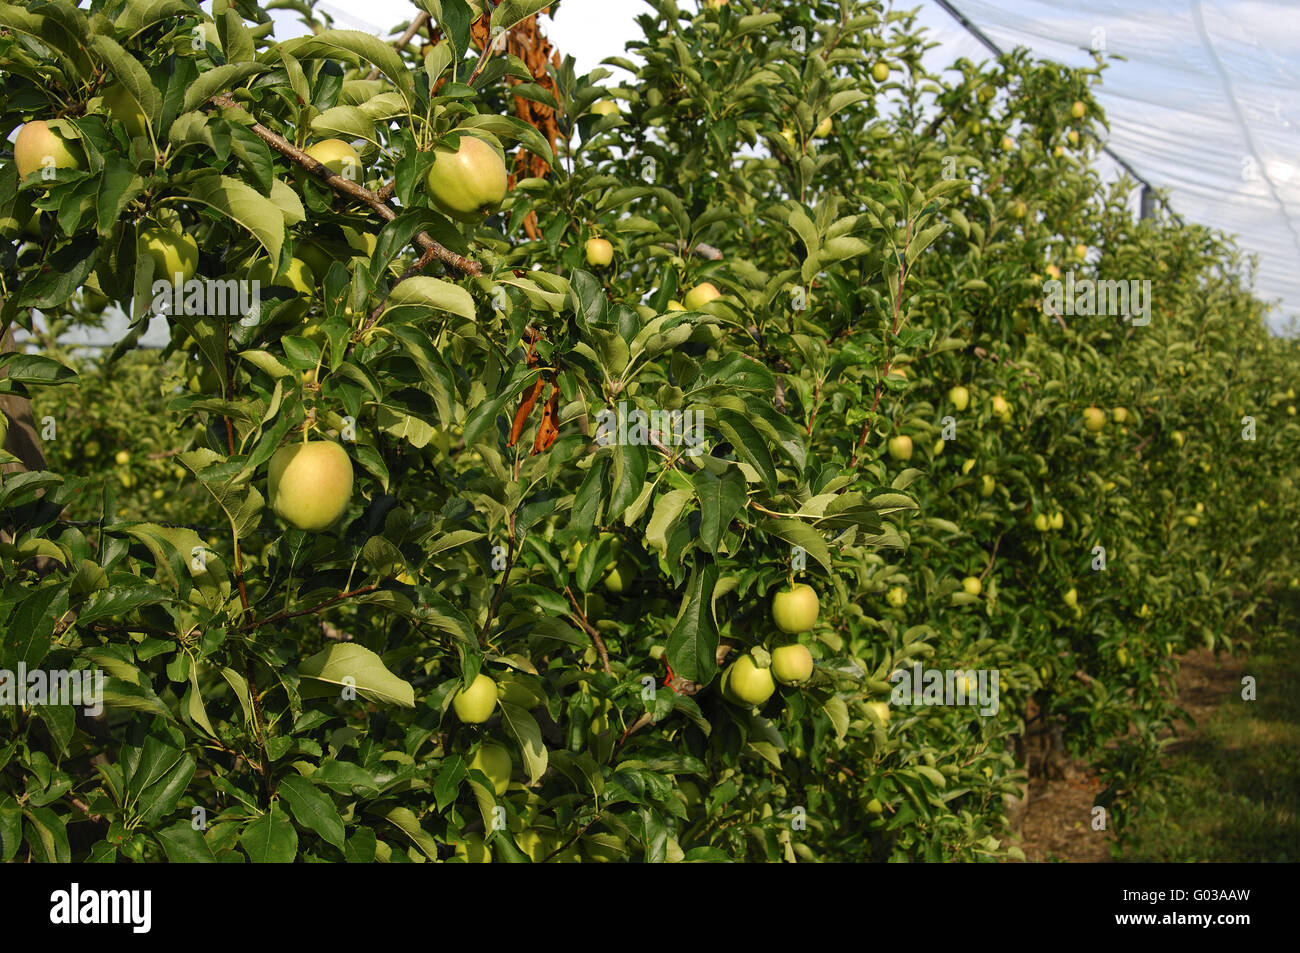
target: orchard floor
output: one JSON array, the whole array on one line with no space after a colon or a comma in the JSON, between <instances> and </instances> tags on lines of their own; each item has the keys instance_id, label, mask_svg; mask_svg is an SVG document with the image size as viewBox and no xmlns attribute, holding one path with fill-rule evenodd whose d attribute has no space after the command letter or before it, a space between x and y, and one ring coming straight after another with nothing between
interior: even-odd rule
<instances>
[{"instance_id":1,"label":"orchard floor","mask_svg":"<svg viewBox=\"0 0 1300 953\"><path fill-rule=\"evenodd\" d=\"M1120 861L1169 862L1210 861L1300 861L1300 767L1292 755L1300 746L1300 670L1294 649L1285 646L1257 651L1248 657L1218 658L1204 649L1180 657L1179 702L1195 724L1180 726L1179 737L1168 750L1175 779L1166 790L1167 812L1133 820L1133 840L1114 858ZM1090 829L1092 801L1101 784L1081 764L1067 765L1062 779L1035 781L1023 825L1021 846L1029 862L1106 862L1112 860L1112 836ZM1241 701L1241 678L1247 674L1257 677L1258 701Z\"/></svg>"}]
</instances>

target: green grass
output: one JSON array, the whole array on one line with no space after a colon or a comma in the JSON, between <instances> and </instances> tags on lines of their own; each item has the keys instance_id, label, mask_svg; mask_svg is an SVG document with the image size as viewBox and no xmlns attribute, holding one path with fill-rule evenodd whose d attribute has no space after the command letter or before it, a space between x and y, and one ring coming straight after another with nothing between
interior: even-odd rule
<instances>
[{"instance_id":1,"label":"green grass","mask_svg":"<svg viewBox=\"0 0 1300 953\"><path fill-rule=\"evenodd\" d=\"M1260 649L1247 660L1242 674L1256 677L1257 700L1248 702L1231 695L1200 725L1199 735L1170 758L1169 766L1175 778L1165 792L1167 803L1162 817L1151 814L1133 820L1133 838L1116 859L1131 862L1300 862L1300 662L1293 642Z\"/></svg>"}]
</instances>

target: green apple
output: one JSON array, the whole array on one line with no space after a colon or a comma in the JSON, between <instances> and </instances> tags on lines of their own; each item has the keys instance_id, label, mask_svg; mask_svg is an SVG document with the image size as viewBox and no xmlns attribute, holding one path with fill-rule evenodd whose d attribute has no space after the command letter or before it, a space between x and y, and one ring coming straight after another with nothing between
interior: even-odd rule
<instances>
[{"instance_id":1,"label":"green apple","mask_svg":"<svg viewBox=\"0 0 1300 953\"><path fill-rule=\"evenodd\" d=\"M320 532L332 526L343 516L351 501L353 486L353 468L351 460L341 445L332 441L295 441L275 451L269 463L269 501L274 512L285 522L296 529L312 532Z\"/></svg>"},{"instance_id":2,"label":"green apple","mask_svg":"<svg viewBox=\"0 0 1300 953\"><path fill-rule=\"evenodd\" d=\"M484 722L491 716L497 705L498 697L496 683L488 676L480 671L467 690L462 687L457 690L453 699L453 707L458 718L466 724L478 724Z\"/></svg>"},{"instance_id":3,"label":"green apple","mask_svg":"<svg viewBox=\"0 0 1300 953\"><path fill-rule=\"evenodd\" d=\"M617 102L611 99L603 99L594 103L590 108L592 113L601 116L616 115L620 114L620 109Z\"/></svg>"},{"instance_id":4,"label":"green apple","mask_svg":"<svg viewBox=\"0 0 1300 953\"><path fill-rule=\"evenodd\" d=\"M1072 609L1077 607L1078 601L1078 596L1075 588L1071 588L1064 594L1063 599L1064 604Z\"/></svg>"},{"instance_id":5,"label":"green apple","mask_svg":"<svg viewBox=\"0 0 1300 953\"><path fill-rule=\"evenodd\" d=\"M891 607L900 608L905 605L908 600L908 594L906 590L900 586L895 586L890 588L886 594L886 600Z\"/></svg>"},{"instance_id":6,"label":"green apple","mask_svg":"<svg viewBox=\"0 0 1300 953\"><path fill-rule=\"evenodd\" d=\"M1112 417L1113 421L1119 424L1125 424L1128 418L1128 414L1127 409L1121 406L1117 406L1112 411Z\"/></svg>"},{"instance_id":7,"label":"green apple","mask_svg":"<svg viewBox=\"0 0 1300 953\"><path fill-rule=\"evenodd\" d=\"M637 572L637 566L628 559L619 559L606 575L604 579L604 585L607 591L613 594L619 594L623 593L628 584L636 578Z\"/></svg>"},{"instance_id":8,"label":"green apple","mask_svg":"<svg viewBox=\"0 0 1300 953\"><path fill-rule=\"evenodd\" d=\"M962 581L962 588L968 595L977 596L982 592L982 584L979 578L972 576L967 576Z\"/></svg>"},{"instance_id":9,"label":"green apple","mask_svg":"<svg viewBox=\"0 0 1300 953\"><path fill-rule=\"evenodd\" d=\"M906 435L899 435L892 438L888 441L888 453L894 459L900 461L905 461L910 460L913 450L913 446L912 439Z\"/></svg>"},{"instance_id":10,"label":"green apple","mask_svg":"<svg viewBox=\"0 0 1300 953\"><path fill-rule=\"evenodd\" d=\"M1082 119L1086 115L1087 107L1084 102L1075 100L1070 108L1071 116L1075 119Z\"/></svg>"},{"instance_id":11,"label":"green apple","mask_svg":"<svg viewBox=\"0 0 1300 953\"><path fill-rule=\"evenodd\" d=\"M301 241L294 248L295 256L307 265L314 280L318 282L324 279L333 263L337 260L336 256L317 243L310 241Z\"/></svg>"},{"instance_id":12,"label":"green apple","mask_svg":"<svg viewBox=\"0 0 1300 953\"><path fill-rule=\"evenodd\" d=\"M140 105L125 87L119 84L110 87L103 93L103 101L114 119L122 123L130 138L148 137L148 123L146 115Z\"/></svg>"},{"instance_id":13,"label":"green apple","mask_svg":"<svg viewBox=\"0 0 1300 953\"><path fill-rule=\"evenodd\" d=\"M359 154L351 144L341 139L331 138L314 143L305 150L307 155L321 163L332 172L354 183L361 183L363 171Z\"/></svg>"},{"instance_id":14,"label":"green apple","mask_svg":"<svg viewBox=\"0 0 1300 953\"><path fill-rule=\"evenodd\" d=\"M891 68L889 64L883 60L875 63L872 68L872 75L876 82L881 83L885 82L889 77L891 72Z\"/></svg>"},{"instance_id":15,"label":"green apple","mask_svg":"<svg viewBox=\"0 0 1300 953\"><path fill-rule=\"evenodd\" d=\"M728 688L741 703L753 706L761 705L775 692L775 686L770 668L759 667L749 653L740 656L729 668Z\"/></svg>"},{"instance_id":16,"label":"green apple","mask_svg":"<svg viewBox=\"0 0 1300 953\"><path fill-rule=\"evenodd\" d=\"M995 492L996 486L996 481L991 475L985 474L981 477L980 497L984 498L988 498Z\"/></svg>"},{"instance_id":17,"label":"green apple","mask_svg":"<svg viewBox=\"0 0 1300 953\"><path fill-rule=\"evenodd\" d=\"M1015 146L1015 141L1010 135L1004 135L1000 144L1003 151L1012 151Z\"/></svg>"},{"instance_id":18,"label":"green apple","mask_svg":"<svg viewBox=\"0 0 1300 953\"><path fill-rule=\"evenodd\" d=\"M58 169L82 169L81 147L66 139L54 130L44 121L37 120L27 123L22 127L14 141L14 158L20 182L32 173L48 166Z\"/></svg>"},{"instance_id":19,"label":"green apple","mask_svg":"<svg viewBox=\"0 0 1300 953\"><path fill-rule=\"evenodd\" d=\"M120 450L115 454L114 461L117 466L125 466L131 461L131 456L129 452L125 450Z\"/></svg>"},{"instance_id":20,"label":"green apple","mask_svg":"<svg viewBox=\"0 0 1300 953\"><path fill-rule=\"evenodd\" d=\"M1017 219L1021 219L1025 217L1028 211L1028 205L1021 199L1016 199L1012 204L1011 212L1013 217Z\"/></svg>"},{"instance_id":21,"label":"green apple","mask_svg":"<svg viewBox=\"0 0 1300 953\"><path fill-rule=\"evenodd\" d=\"M1084 425L1087 430L1094 433L1099 432L1104 428L1106 420L1104 412L1098 408L1091 406L1084 410L1083 415Z\"/></svg>"},{"instance_id":22,"label":"green apple","mask_svg":"<svg viewBox=\"0 0 1300 953\"><path fill-rule=\"evenodd\" d=\"M968 458L962 463L961 471L963 475L968 475L974 467L976 463L976 460L972 458Z\"/></svg>"},{"instance_id":23,"label":"green apple","mask_svg":"<svg viewBox=\"0 0 1300 953\"><path fill-rule=\"evenodd\" d=\"M708 303L721 296L721 292L711 282L703 282L692 288L687 294L684 299L685 310L700 310Z\"/></svg>"},{"instance_id":24,"label":"green apple","mask_svg":"<svg viewBox=\"0 0 1300 953\"><path fill-rule=\"evenodd\" d=\"M1050 517L1050 525L1051 529L1058 531L1062 529L1064 525L1064 520L1063 513L1059 510L1052 513Z\"/></svg>"},{"instance_id":25,"label":"green apple","mask_svg":"<svg viewBox=\"0 0 1300 953\"><path fill-rule=\"evenodd\" d=\"M197 270L199 250L196 241L191 235L161 228L151 227L142 230L139 236L136 254L148 254L154 262L154 278L182 284L192 278Z\"/></svg>"},{"instance_id":26,"label":"green apple","mask_svg":"<svg viewBox=\"0 0 1300 953\"><path fill-rule=\"evenodd\" d=\"M509 750L503 745L486 740L479 748L469 763L469 768L479 770L491 780L498 797L504 795L508 789L513 766ZM461 712L458 707L457 712L459 717ZM468 721L463 716L461 721Z\"/></svg>"},{"instance_id":27,"label":"green apple","mask_svg":"<svg viewBox=\"0 0 1300 953\"><path fill-rule=\"evenodd\" d=\"M1077 146L1079 142L1079 133L1075 130L1069 130L1067 133L1067 139L1071 146Z\"/></svg>"},{"instance_id":28,"label":"green apple","mask_svg":"<svg viewBox=\"0 0 1300 953\"><path fill-rule=\"evenodd\" d=\"M813 672L814 662L811 652L806 646L796 643L775 648L771 654L771 673L779 683L790 685L797 685L807 681Z\"/></svg>"},{"instance_id":29,"label":"green apple","mask_svg":"<svg viewBox=\"0 0 1300 953\"><path fill-rule=\"evenodd\" d=\"M585 244L585 253L588 264L595 267L605 267L611 263L613 255L613 249L610 241L600 238L591 238Z\"/></svg>"},{"instance_id":30,"label":"green apple","mask_svg":"<svg viewBox=\"0 0 1300 953\"><path fill-rule=\"evenodd\" d=\"M779 630L786 634L795 634L810 630L816 622L819 614L819 600L816 592L810 585L796 582L792 587L779 590L774 595L772 605L772 620Z\"/></svg>"},{"instance_id":31,"label":"green apple","mask_svg":"<svg viewBox=\"0 0 1300 953\"><path fill-rule=\"evenodd\" d=\"M426 186L435 205L451 218L467 223L473 223L496 211L504 199L508 186L507 168L501 154L485 140L466 133L461 135L458 149L440 148L435 151L434 162L426 177Z\"/></svg>"},{"instance_id":32,"label":"green apple","mask_svg":"<svg viewBox=\"0 0 1300 953\"><path fill-rule=\"evenodd\" d=\"M882 814L884 810L884 805L875 797L869 800L866 806L866 810L870 813L877 814Z\"/></svg>"},{"instance_id":33,"label":"green apple","mask_svg":"<svg viewBox=\"0 0 1300 953\"><path fill-rule=\"evenodd\" d=\"M830 135L832 128L832 118L828 116L822 119L816 127L813 134L815 138L823 139Z\"/></svg>"},{"instance_id":34,"label":"green apple","mask_svg":"<svg viewBox=\"0 0 1300 953\"><path fill-rule=\"evenodd\" d=\"M993 396L991 404L993 414L1004 422L1009 420L1012 411L1010 405L1001 394Z\"/></svg>"},{"instance_id":35,"label":"green apple","mask_svg":"<svg viewBox=\"0 0 1300 953\"><path fill-rule=\"evenodd\" d=\"M1037 530L1042 533L1048 532L1050 528L1050 520L1046 513L1040 512L1034 516L1034 525Z\"/></svg>"},{"instance_id":36,"label":"green apple","mask_svg":"<svg viewBox=\"0 0 1300 953\"><path fill-rule=\"evenodd\" d=\"M269 259L263 258L254 263L248 272L247 280L259 282L259 290L271 287L288 287L298 292L301 297L299 300L280 304L280 308L276 315L277 320L295 323L302 320L310 308L311 304L310 299L316 287L315 275L310 267L302 258L293 257L283 275L273 275Z\"/></svg>"},{"instance_id":37,"label":"green apple","mask_svg":"<svg viewBox=\"0 0 1300 953\"><path fill-rule=\"evenodd\" d=\"M958 411L965 411L969 404L970 395L968 389L962 385L958 385L949 390L948 396L950 401Z\"/></svg>"},{"instance_id":38,"label":"green apple","mask_svg":"<svg viewBox=\"0 0 1300 953\"><path fill-rule=\"evenodd\" d=\"M877 701L875 702L865 702L865 708L877 718L881 722L886 725L890 722L891 714L890 705L885 702Z\"/></svg>"}]
</instances>

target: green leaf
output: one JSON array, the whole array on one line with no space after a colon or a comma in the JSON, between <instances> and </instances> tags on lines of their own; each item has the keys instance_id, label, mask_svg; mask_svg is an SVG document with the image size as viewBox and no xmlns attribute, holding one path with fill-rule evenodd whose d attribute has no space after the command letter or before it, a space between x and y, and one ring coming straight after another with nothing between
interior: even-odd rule
<instances>
[{"instance_id":1,"label":"green leaf","mask_svg":"<svg viewBox=\"0 0 1300 953\"><path fill-rule=\"evenodd\" d=\"M173 863L207 863L216 862L216 858L200 832L194 829L189 821L181 821L169 827L153 832L163 848L168 860Z\"/></svg>"},{"instance_id":2,"label":"green leaf","mask_svg":"<svg viewBox=\"0 0 1300 953\"><path fill-rule=\"evenodd\" d=\"M503 723L519 744L530 783L535 783L546 772L548 756L537 721L527 710L503 700L498 703L502 713Z\"/></svg>"},{"instance_id":3,"label":"green leaf","mask_svg":"<svg viewBox=\"0 0 1300 953\"><path fill-rule=\"evenodd\" d=\"M645 537L647 547L658 551L662 557L667 555L667 539L686 505L695 494L690 490L678 489L662 494L657 498L652 516L647 526Z\"/></svg>"},{"instance_id":4,"label":"green leaf","mask_svg":"<svg viewBox=\"0 0 1300 953\"><path fill-rule=\"evenodd\" d=\"M380 703L415 707L414 689L409 683L390 672L376 653L356 643L341 643L332 646L300 663L298 670L300 676L339 686L348 686L367 699Z\"/></svg>"},{"instance_id":5,"label":"green leaf","mask_svg":"<svg viewBox=\"0 0 1300 953\"><path fill-rule=\"evenodd\" d=\"M698 539L701 547L707 552L716 554L720 543L724 536L730 523L745 507L747 500L747 488L743 476L734 468L729 468L720 476L707 468L703 468L692 476L692 483L700 503L701 521ZM661 553L665 551L666 544L658 547Z\"/></svg>"},{"instance_id":6,"label":"green leaf","mask_svg":"<svg viewBox=\"0 0 1300 953\"><path fill-rule=\"evenodd\" d=\"M214 174L199 177L189 182L188 195L192 200L209 205L250 232L264 248L272 261L278 261L284 238L284 218L277 205L239 180L226 176Z\"/></svg>"},{"instance_id":7,"label":"green leaf","mask_svg":"<svg viewBox=\"0 0 1300 953\"><path fill-rule=\"evenodd\" d=\"M78 375L75 370L55 360L37 354L9 353L0 358L0 368L10 380L39 385L50 385L66 383L76 380Z\"/></svg>"},{"instance_id":8,"label":"green leaf","mask_svg":"<svg viewBox=\"0 0 1300 953\"><path fill-rule=\"evenodd\" d=\"M141 108L156 134L160 124L162 112L162 100L143 65L109 36L98 34L89 38L91 49L107 63L117 80Z\"/></svg>"},{"instance_id":9,"label":"green leaf","mask_svg":"<svg viewBox=\"0 0 1300 953\"><path fill-rule=\"evenodd\" d=\"M801 547L829 573L833 572L830 554L827 544L821 533L801 521L793 519L777 519L769 518L760 522L759 528L792 544Z\"/></svg>"},{"instance_id":10,"label":"green leaf","mask_svg":"<svg viewBox=\"0 0 1300 953\"><path fill-rule=\"evenodd\" d=\"M325 841L342 850L344 846L345 828L336 806L331 798L312 784L310 780L299 775L289 774L282 779L277 790L280 796L288 803L293 817L300 825L314 831Z\"/></svg>"},{"instance_id":11,"label":"green leaf","mask_svg":"<svg viewBox=\"0 0 1300 953\"><path fill-rule=\"evenodd\" d=\"M719 572L715 563L702 557L697 557L675 626L667 639L666 655L675 673L690 680L707 684L716 672L716 655L718 636L712 613L712 596Z\"/></svg>"},{"instance_id":12,"label":"green leaf","mask_svg":"<svg viewBox=\"0 0 1300 953\"><path fill-rule=\"evenodd\" d=\"M472 297L465 289L445 280L424 276L413 276L395 286L387 299L387 307L417 306L451 313L473 321L476 316L476 308Z\"/></svg>"},{"instance_id":13,"label":"green leaf","mask_svg":"<svg viewBox=\"0 0 1300 953\"><path fill-rule=\"evenodd\" d=\"M270 812L251 823L240 836L240 843L252 863L290 863L296 858L298 851L298 839L296 830L279 803L275 801Z\"/></svg>"},{"instance_id":14,"label":"green leaf","mask_svg":"<svg viewBox=\"0 0 1300 953\"><path fill-rule=\"evenodd\" d=\"M342 54L351 54L360 60L368 61L380 70L394 85L410 105L414 99L414 80L411 72L391 45L370 33L347 30L327 30L312 36L294 38L258 55L260 62L273 62L287 54L299 60L330 59Z\"/></svg>"},{"instance_id":15,"label":"green leaf","mask_svg":"<svg viewBox=\"0 0 1300 953\"><path fill-rule=\"evenodd\" d=\"M774 492L777 484L777 476L775 466L768 445L747 418L736 412L720 408L716 413L718 428L731 444L737 456L746 461L757 470L769 492Z\"/></svg>"}]
</instances>

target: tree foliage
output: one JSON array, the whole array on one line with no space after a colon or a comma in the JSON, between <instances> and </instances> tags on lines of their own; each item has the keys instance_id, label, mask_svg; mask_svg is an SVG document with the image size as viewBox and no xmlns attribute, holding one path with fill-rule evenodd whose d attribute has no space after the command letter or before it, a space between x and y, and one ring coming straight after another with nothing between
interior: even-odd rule
<instances>
[{"instance_id":1,"label":"tree foliage","mask_svg":"<svg viewBox=\"0 0 1300 953\"><path fill-rule=\"evenodd\" d=\"M1294 622L1296 342L1272 336L1229 239L1166 214L1134 220L1129 182L1106 186L1089 165L1105 122L1089 93L1100 74L1012 56L928 75L914 21L875 2L732 3L696 14L651 0L633 54L583 76L567 58L542 82L521 59L475 43L465 0L422 1L441 42L402 48L318 21L314 34L278 43L255 2L213 3L214 23L190 0L0 3L0 126L47 119L82 152L82 166L18 176L14 161L0 161L2 324L34 333L37 347L3 357L6 394L32 399L47 466L11 466L0 485L0 669L104 672L104 714L44 703L0 708L0 858L27 860L439 861L487 847L495 860L993 860L1010 855L1008 818L1045 732L1096 764L1111 825L1157 798L1161 746L1173 721L1174 654L1194 645L1223 649ZM165 314L171 343L160 353L136 346L156 307L154 261L137 244L148 227L194 236L200 280L245 280L260 259L273 278L254 314ZM268 507L268 460L305 431L345 446L357 475L352 507L334 531L289 529ZM783 644L769 617L774 592L794 579L819 592L812 678L753 707L727 700L718 676L739 654ZM424 189L434 150L471 133L525 159L500 212L468 227L443 217ZM998 673L997 713L944 705L891 705L891 673L913 667ZM1150 280L1150 313L1058 314L1045 285L1056 268L1079 279ZM102 323L106 299L119 303L132 330L95 360L70 353L59 333ZM327 173L300 152L324 137L353 141L363 161L360 182ZM482 671L499 683L500 701L487 722L462 724L452 699ZM556 139L511 114L518 98L554 109ZM503 2L486 25L509 29L543 4ZM118 86L141 108L140 136L104 96ZM597 236L615 247L610 268L588 266L584 244ZM490 776L489 742L511 752L509 786ZM287 285L295 257L316 272L308 296ZM705 281L722 295L689 311L678 303ZM888 439L911 436L911 459L890 457ZM1088 406L1108 411L1101 433L1083 427Z\"/></svg>"}]
</instances>

